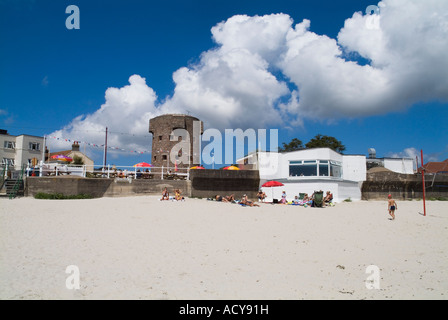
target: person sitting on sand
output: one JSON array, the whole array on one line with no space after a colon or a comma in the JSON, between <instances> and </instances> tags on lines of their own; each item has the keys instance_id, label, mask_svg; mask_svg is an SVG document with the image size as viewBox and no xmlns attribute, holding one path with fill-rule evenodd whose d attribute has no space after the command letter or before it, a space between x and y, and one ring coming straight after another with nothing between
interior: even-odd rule
<instances>
[{"instance_id":1,"label":"person sitting on sand","mask_svg":"<svg viewBox=\"0 0 448 320\"><path fill-rule=\"evenodd\" d=\"M291 202L294 204L300 204L300 201L298 196L296 195L293 201Z\"/></svg>"},{"instance_id":2,"label":"person sitting on sand","mask_svg":"<svg viewBox=\"0 0 448 320\"><path fill-rule=\"evenodd\" d=\"M327 203L332 201L333 199L333 195L329 190L328 192L327 190L326 195L324 199L324 202L328 202Z\"/></svg>"},{"instance_id":3,"label":"person sitting on sand","mask_svg":"<svg viewBox=\"0 0 448 320\"><path fill-rule=\"evenodd\" d=\"M259 205L249 200L248 199L247 195L245 194L244 194L240 202L240 204L246 205L251 207L255 206L259 207Z\"/></svg>"},{"instance_id":4,"label":"person sitting on sand","mask_svg":"<svg viewBox=\"0 0 448 320\"><path fill-rule=\"evenodd\" d=\"M175 199L176 201L180 201L185 200L183 196L181 196L181 193L179 189L176 189L175 192Z\"/></svg>"},{"instance_id":5,"label":"person sitting on sand","mask_svg":"<svg viewBox=\"0 0 448 320\"><path fill-rule=\"evenodd\" d=\"M257 194L259 201L260 202L264 202L264 201L266 197L265 191L264 193L262 190L259 190L258 194Z\"/></svg>"},{"instance_id":6,"label":"person sitting on sand","mask_svg":"<svg viewBox=\"0 0 448 320\"><path fill-rule=\"evenodd\" d=\"M167 187L165 187L162 192L162 198L160 199L161 201L165 200L169 200L169 192L167 191Z\"/></svg>"},{"instance_id":7,"label":"person sitting on sand","mask_svg":"<svg viewBox=\"0 0 448 320\"><path fill-rule=\"evenodd\" d=\"M329 191L328 192L327 190L326 195L323 200L323 203L324 205L329 204L332 202L333 198L333 194Z\"/></svg>"},{"instance_id":8,"label":"person sitting on sand","mask_svg":"<svg viewBox=\"0 0 448 320\"><path fill-rule=\"evenodd\" d=\"M397 204L395 200L393 199L391 194L389 194L388 197L388 206L389 214L390 214L392 218L389 220L395 220L395 215L394 213L396 209L397 211Z\"/></svg>"}]
</instances>

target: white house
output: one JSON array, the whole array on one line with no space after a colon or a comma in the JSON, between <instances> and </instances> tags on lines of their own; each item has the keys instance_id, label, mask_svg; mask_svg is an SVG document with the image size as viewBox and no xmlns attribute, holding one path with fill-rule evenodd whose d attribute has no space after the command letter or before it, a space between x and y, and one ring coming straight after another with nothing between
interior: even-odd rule
<instances>
[{"instance_id":1,"label":"white house","mask_svg":"<svg viewBox=\"0 0 448 320\"><path fill-rule=\"evenodd\" d=\"M282 191L285 191L287 195L287 200L291 200L300 193L307 193L310 195L315 191L329 191L333 194L335 202L340 202L349 198L355 201L361 199L361 190L362 184L366 179L366 159L365 155L342 155L328 148L316 148L284 153L260 152L250 154L246 157L236 161L241 168L259 170L260 178L260 186L270 180L275 180L285 184L282 187L262 188L269 198L276 198L280 199Z\"/></svg>"},{"instance_id":2,"label":"white house","mask_svg":"<svg viewBox=\"0 0 448 320\"><path fill-rule=\"evenodd\" d=\"M41 162L43 155L42 151L44 138L30 135L22 135L16 136L10 135L4 130L0 130L0 157L1 165L7 165L18 170L23 166L31 165L34 159L35 162Z\"/></svg>"}]
</instances>

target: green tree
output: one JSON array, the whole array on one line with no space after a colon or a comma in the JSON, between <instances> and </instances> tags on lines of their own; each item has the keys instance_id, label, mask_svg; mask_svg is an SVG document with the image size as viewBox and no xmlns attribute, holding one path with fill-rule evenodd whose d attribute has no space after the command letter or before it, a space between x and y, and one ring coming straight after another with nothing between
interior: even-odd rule
<instances>
[{"instance_id":1,"label":"green tree","mask_svg":"<svg viewBox=\"0 0 448 320\"><path fill-rule=\"evenodd\" d=\"M333 137L324 135L318 134L305 145L307 149L314 148L329 148L337 152L342 153L346 150L346 148L342 143L342 142Z\"/></svg>"},{"instance_id":2,"label":"green tree","mask_svg":"<svg viewBox=\"0 0 448 320\"><path fill-rule=\"evenodd\" d=\"M304 148L302 141L296 138L293 138L290 143L287 144L283 142L283 147L281 147L279 148L279 152L288 152L300 150L303 150Z\"/></svg>"},{"instance_id":3,"label":"green tree","mask_svg":"<svg viewBox=\"0 0 448 320\"><path fill-rule=\"evenodd\" d=\"M84 165L84 162L82 157L80 156L75 155L73 158L73 160L72 164L77 165Z\"/></svg>"}]
</instances>

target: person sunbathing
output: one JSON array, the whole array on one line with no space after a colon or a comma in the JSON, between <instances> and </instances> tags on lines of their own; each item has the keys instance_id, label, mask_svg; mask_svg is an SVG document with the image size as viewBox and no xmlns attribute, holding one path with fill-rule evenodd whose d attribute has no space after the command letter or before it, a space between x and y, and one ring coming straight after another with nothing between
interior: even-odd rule
<instances>
[{"instance_id":1,"label":"person sunbathing","mask_svg":"<svg viewBox=\"0 0 448 320\"><path fill-rule=\"evenodd\" d=\"M240 204L246 205L251 207L255 206L259 207L259 205L249 200L248 199L247 195L245 194L244 194L240 202Z\"/></svg>"},{"instance_id":2,"label":"person sunbathing","mask_svg":"<svg viewBox=\"0 0 448 320\"><path fill-rule=\"evenodd\" d=\"M220 195L215 195L215 197L214 197L216 201L221 202L228 202L227 198Z\"/></svg>"}]
</instances>

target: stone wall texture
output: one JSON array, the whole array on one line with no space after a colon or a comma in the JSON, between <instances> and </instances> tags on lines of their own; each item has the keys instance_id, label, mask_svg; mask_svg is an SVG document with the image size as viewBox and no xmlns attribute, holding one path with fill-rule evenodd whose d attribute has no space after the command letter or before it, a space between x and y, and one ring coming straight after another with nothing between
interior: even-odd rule
<instances>
[{"instance_id":1,"label":"stone wall texture","mask_svg":"<svg viewBox=\"0 0 448 320\"><path fill-rule=\"evenodd\" d=\"M195 121L199 127L199 133L203 134L203 123L198 119L191 116L179 114L169 114L160 116L150 119L149 124L149 132L153 134L152 147L152 157L151 164L155 167L174 168L175 164L170 157L171 149L180 142L182 138L175 139L170 139L172 132L176 129L183 129L188 132L190 139L190 161L185 163L177 163L178 168L187 168L191 166L199 165L199 163L195 163L195 157L193 157L193 152L201 152L194 149L194 134L193 130ZM153 172L157 172L157 169L153 169Z\"/></svg>"},{"instance_id":2,"label":"stone wall texture","mask_svg":"<svg viewBox=\"0 0 448 320\"><path fill-rule=\"evenodd\" d=\"M423 191L422 174L401 174L393 172L378 172L376 173L367 173L367 179L362 186L362 199L365 200L387 199L388 194L390 194L396 199L408 200L415 199L423 199ZM448 175L443 175L441 174L435 175L425 174L425 182L426 198L448 198Z\"/></svg>"}]
</instances>

